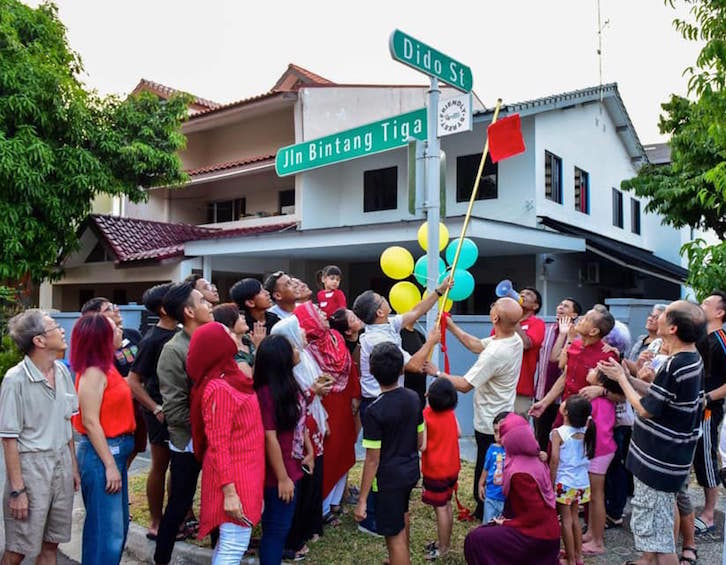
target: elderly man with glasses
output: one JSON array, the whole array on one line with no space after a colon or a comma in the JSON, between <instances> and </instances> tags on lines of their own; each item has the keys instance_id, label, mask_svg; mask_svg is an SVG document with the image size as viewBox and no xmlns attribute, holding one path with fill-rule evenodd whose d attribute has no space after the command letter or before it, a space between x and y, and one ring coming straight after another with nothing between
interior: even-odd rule
<instances>
[{"instance_id":1,"label":"elderly man with glasses","mask_svg":"<svg viewBox=\"0 0 726 565\"><path fill-rule=\"evenodd\" d=\"M37 556L37 563L55 563L58 544L70 541L74 492L80 484L70 421L71 415L78 410L78 401L72 377L60 360L67 346L63 329L49 316L40 310L32 309L15 316L9 322L9 335L25 356L21 362L7 371L0 389L0 436L3 446L8 485L3 501L6 546L2 559L3 565L20 564L26 556Z\"/></svg>"}]
</instances>

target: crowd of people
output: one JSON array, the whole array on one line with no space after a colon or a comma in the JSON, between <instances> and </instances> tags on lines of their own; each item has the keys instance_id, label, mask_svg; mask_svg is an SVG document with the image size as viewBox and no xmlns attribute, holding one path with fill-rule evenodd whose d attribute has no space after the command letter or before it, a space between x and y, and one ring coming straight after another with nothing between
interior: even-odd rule
<instances>
[{"instance_id":1,"label":"crowd of people","mask_svg":"<svg viewBox=\"0 0 726 565\"><path fill-rule=\"evenodd\" d=\"M142 303L159 321L143 334L124 326L118 308L102 296L88 301L73 328L68 359L64 331L47 313L30 308L11 319L8 331L25 358L7 372L0 390L0 429L7 470L4 565L18 564L27 556L38 556L38 563L54 563L58 544L69 540L74 491L80 489L86 510L82 544L82 563L120 563L129 525L127 468L135 455L150 445L151 461L146 487L150 518L147 537L155 543L154 562L169 564L176 540L211 536L214 564L237 563L252 548L263 565L302 560L326 528L339 527L343 502L352 503L360 532L384 537L391 565L410 564L409 505L413 488L421 484L421 500L432 507L437 526L423 557L433 561L452 552L452 497L459 485L461 428L454 412L460 395L473 391L474 425L477 453L472 491L480 524L469 532L462 550L468 564L581 564L586 555L605 553L604 529L622 527L625 504L632 495L631 531L642 563L696 563L698 534L712 532L721 473L718 448L726 386L726 294L715 290L699 305L684 300L653 307L643 334L631 343L629 330L598 303L585 312L577 300L565 297L557 307L555 323L547 324L537 315L543 302L535 287L522 288L519 302L507 296L493 302L489 314L493 328L489 337L471 335L445 316L446 329L478 358L462 376L440 370L429 358L442 332L420 333L413 326L454 283L448 279L408 312L394 315L385 297L371 290L359 294L350 308L340 287L341 270L333 264L323 269L316 301L308 284L280 270L263 280L244 278L231 287L228 302L222 304L217 288L199 275L147 289ZM360 432L366 453L359 490L348 481ZM706 505L697 517L687 491L692 465ZM192 507L201 472L201 500L198 517ZM259 523L262 537L252 539L252 528Z\"/></svg>"}]
</instances>

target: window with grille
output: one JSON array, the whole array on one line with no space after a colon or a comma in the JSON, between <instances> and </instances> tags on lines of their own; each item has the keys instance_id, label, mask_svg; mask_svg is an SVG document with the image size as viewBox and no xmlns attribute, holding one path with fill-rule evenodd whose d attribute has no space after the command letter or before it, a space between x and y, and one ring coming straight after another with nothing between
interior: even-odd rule
<instances>
[{"instance_id":1,"label":"window with grille","mask_svg":"<svg viewBox=\"0 0 726 565\"><path fill-rule=\"evenodd\" d=\"M576 210L585 214L590 214L589 174L585 171L575 167L574 170L574 185L575 209Z\"/></svg>"},{"instance_id":2,"label":"window with grille","mask_svg":"<svg viewBox=\"0 0 726 565\"><path fill-rule=\"evenodd\" d=\"M545 151L545 197L557 203L562 204L562 159L547 151Z\"/></svg>"}]
</instances>

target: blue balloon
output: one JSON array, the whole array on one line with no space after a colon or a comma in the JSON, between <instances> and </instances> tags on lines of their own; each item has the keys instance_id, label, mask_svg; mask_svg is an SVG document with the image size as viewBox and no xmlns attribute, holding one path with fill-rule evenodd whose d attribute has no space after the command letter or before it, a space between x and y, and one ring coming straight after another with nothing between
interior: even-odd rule
<instances>
[{"instance_id":1,"label":"blue balloon","mask_svg":"<svg viewBox=\"0 0 726 565\"><path fill-rule=\"evenodd\" d=\"M428 259L427 255L424 255L416 261L414 268L414 276L419 284L426 289L427 283L427 279ZM444 260L439 257L438 260L438 274L445 272L446 268Z\"/></svg>"},{"instance_id":2,"label":"blue balloon","mask_svg":"<svg viewBox=\"0 0 726 565\"><path fill-rule=\"evenodd\" d=\"M473 275L467 270L457 268L453 273L454 285L449 291L448 298L454 301L459 301L467 299L474 292L475 282ZM439 284L451 273L448 271L439 277Z\"/></svg>"},{"instance_id":3,"label":"blue balloon","mask_svg":"<svg viewBox=\"0 0 726 565\"><path fill-rule=\"evenodd\" d=\"M467 269L474 265L478 257L478 248L475 242L468 238L464 238L463 240L461 252L457 264L457 269ZM451 241L447 247L445 254L447 264L451 266L454 260L459 239L456 239Z\"/></svg>"}]
</instances>

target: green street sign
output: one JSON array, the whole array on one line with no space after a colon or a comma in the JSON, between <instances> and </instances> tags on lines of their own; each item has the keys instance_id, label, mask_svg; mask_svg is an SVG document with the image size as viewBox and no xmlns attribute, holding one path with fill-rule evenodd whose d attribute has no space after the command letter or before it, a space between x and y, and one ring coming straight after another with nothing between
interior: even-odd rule
<instances>
[{"instance_id":1,"label":"green street sign","mask_svg":"<svg viewBox=\"0 0 726 565\"><path fill-rule=\"evenodd\" d=\"M473 82L472 73L469 67L434 49L397 29L390 36L390 52L394 59L426 74L434 76L446 83L466 93L472 90Z\"/></svg>"},{"instance_id":2,"label":"green street sign","mask_svg":"<svg viewBox=\"0 0 726 565\"><path fill-rule=\"evenodd\" d=\"M281 177L352 159L406 146L410 138L425 140L427 136L427 112L425 107L414 111L381 120L324 137L281 148L277 151L275 165L276 173Z\"/></svg>"}]
</instances>

